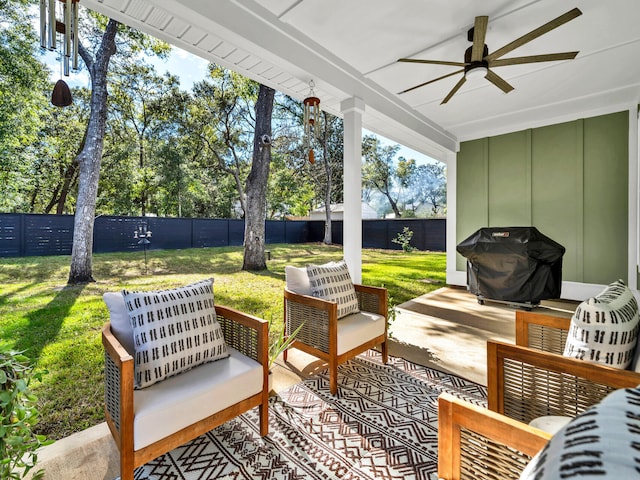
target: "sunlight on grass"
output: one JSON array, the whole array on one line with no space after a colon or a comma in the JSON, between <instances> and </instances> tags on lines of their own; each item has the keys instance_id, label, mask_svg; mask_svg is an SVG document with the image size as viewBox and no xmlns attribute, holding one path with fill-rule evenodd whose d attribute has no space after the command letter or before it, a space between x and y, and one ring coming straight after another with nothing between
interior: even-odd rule
<instances>
[{"instance_id":1,"label":"sunlight on grass","mask_svg":"<svg viewBox=\"0 0 640 480\"><path fill-rule=\"evenodd\" d=\"M84 429L103 421L103 352L100 333L102 327L108 320L108 311L102 299L103 292L122 290L152 290L170 288L213 277L216 304L228 305L272 322L275 332L282 328L283 307L284 267L290 265L303 266L308 263L321 263L342 258L342 247L317 244L269 245L272 260L268 262L269 271L257 272L242 272L243 251L241 247L230 247L180 250L148 251L146 273L143 252L125 252L93 255L93 274L96 282L85 285L66 286L70 257L66 256L0 259L0 343L24 351L28 356L37 360L37 368L49 372L35 389L40 398L42 418L37 431L56 439ZM396 305L444 286L446 257L444 253L363 250L363 284L388 287L390 303Z\"/></svg>"}]
</instances>

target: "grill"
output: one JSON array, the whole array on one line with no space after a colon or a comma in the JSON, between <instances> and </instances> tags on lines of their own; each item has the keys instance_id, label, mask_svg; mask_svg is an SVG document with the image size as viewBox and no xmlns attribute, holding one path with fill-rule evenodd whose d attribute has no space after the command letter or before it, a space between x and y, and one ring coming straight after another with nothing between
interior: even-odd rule
<instances>
[{"instance_id":1,"label":"grill","mask_svg":"<svg viewBox=\"0 0 640 480\"><path fill-rule=\"evenodd\" d=\"M467 259L467 289L477 296L479 303L489 300L531 307L539 304L540 300L560 297L562 276L562 260L565 250L563 246L541 233L534 227L493 227L480 229L457 245L457 251Z\"/></svg>"}]
</instances>

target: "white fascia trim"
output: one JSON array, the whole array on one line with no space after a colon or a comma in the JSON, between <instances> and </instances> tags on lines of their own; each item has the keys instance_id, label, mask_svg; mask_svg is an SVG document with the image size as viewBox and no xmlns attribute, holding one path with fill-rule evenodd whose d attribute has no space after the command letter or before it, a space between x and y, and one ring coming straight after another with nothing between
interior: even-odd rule
<instances>
[{"instance_id":1,"label":"white fascia trim","mask_svg":"<svg viewBox=\"0 0 640 480\"><path fill-rule=\"evenodd\" d=\"M629 289L638 290L637 277L640 253L639 210L640 194L639 189L640 185L639 172L639 119L637 102L629 107L629 147L628 212L628 271L627 275Z\"/></svg>"}]
</instances>

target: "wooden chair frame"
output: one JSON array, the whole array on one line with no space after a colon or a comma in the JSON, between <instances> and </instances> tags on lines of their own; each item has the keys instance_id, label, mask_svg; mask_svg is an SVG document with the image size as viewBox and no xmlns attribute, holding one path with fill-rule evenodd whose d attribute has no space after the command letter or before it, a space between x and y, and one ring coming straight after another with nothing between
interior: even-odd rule
<instances>
[{"instance_id":1,"label":"wooden chair frame","mask_svg":"<svg viewBox=\"0 0 640 480\"><path fill-rule=\"evenodd\" d=\"M448 394L443 394L439 397L438 416L438 478L442 480L493 480L518 479L522 471L534 455L543 448L551 437L550 434L481 407L476 406Z\"/></svg>"},{"instance_id":2,"label":"wooden chair frame","mask_svg":"<svg viewBox=\"0 0 640 480\"><path fill-rule=\"evenodd\" d=\"M640 373L619 369L562 356L563 349L571 319L531 312L517 311L516 316L516 345L493 341L487 342L488 405L489 409L525 423L535 418L548 415L575 416L604 398L608 393L620 388L634 387L640 384Z\"/></svg>"},{"instance_id":3,"label":"wooden chair frame","mask_svg":"<svg viewBox=\"0 0 640 480\"><path fill-rule=\"evenodd\" d=\"M296 336L291 346L323 360L329 363L330 391L333 396L337 393L337 369L339 365L353 358L366 350L380 345L384 364L388 362L387 337L387 288L367 286L355 284L360 310L378 314L384 316L385 327L384 334L376 337L341 355L337 355L338 339L337 334L338 330L337 303L306 295L298 294L285 288L284 293L285 334L296 330L300 325L304 324ZM287 349L282 356L287 361Z\"/></svg>"},{"instance_id":4,"label":"wooden chair frame","mask_svg":"<svg viewBox=\"0 0 640 480\"><path fill-rule=\"evenodd\" d=\"M110 322L103 326L102 339L105 351L105 412L106 420L120 453L121 480L134 480L134 469L163 454L207 432L257 406L259 407L260 435L268 435L268 322L227 307L216 306L217 321L221 324L226 344L263 365L263 388L261 392L193 424L165 438L139 450L134 450L133 438L134 404L134 359L118 341L111 331Z\"/></svg>"}]
</instances>

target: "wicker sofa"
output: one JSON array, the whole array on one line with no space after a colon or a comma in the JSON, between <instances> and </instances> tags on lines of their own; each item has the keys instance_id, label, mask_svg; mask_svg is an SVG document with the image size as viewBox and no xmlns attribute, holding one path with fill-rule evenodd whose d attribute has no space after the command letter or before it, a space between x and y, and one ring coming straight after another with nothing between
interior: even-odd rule
<instances>
[{"instance_id":1,"label":"wicker sofa","mask_svg":"<svg viewBox=\"0 0 640 480\"><path fill-rule=\"evenodd\" d=\"M127 331L128 317L121 294L107 292L104 297L111 314L111 321L102 328L105 363L105 414L107 423L120 453L121 480L133 480L135 468L201 435L235 417L257 406L260 414L260 435L268 434L268 322L224 306L215 306L216 315L230 353L228 358L206 363L142 389L134 389L134 360L131 343L131 333Z\"/></svg>"}]
</instances>

